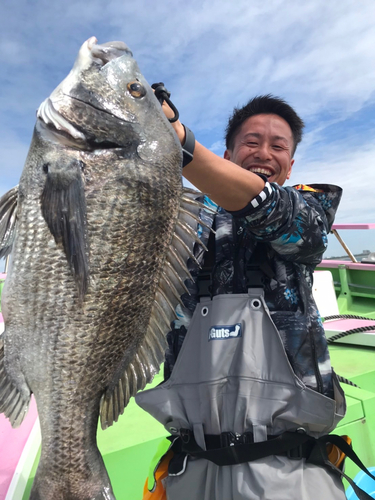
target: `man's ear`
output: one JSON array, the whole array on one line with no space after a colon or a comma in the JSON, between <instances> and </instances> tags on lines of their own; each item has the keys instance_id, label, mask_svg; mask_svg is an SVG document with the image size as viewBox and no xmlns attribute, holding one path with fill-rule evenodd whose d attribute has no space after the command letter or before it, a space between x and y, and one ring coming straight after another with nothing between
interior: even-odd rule
<instances>
[{"instance_id":1,"label":"man's ear","mask_svg":"<svg viewBox=\"0 0 375 500\"><path fill-rule=\"evenodd\" d=\"M291 175L292 171L292 167L294 163L295 160L293 158L290 163L290 166L286 179L289 179Z\"/></svg>"},{"instance_id":2,"label":"man's ear","mask_svg":"<svg viewBox=\"0 0 375 500\"><path fill-rule=\"evenodd\" d=\"M226 151L225 149L224 155L224 159L228 160L229 162L231 159L231 151L227 149Z\"/></svg>"}]
</instances>

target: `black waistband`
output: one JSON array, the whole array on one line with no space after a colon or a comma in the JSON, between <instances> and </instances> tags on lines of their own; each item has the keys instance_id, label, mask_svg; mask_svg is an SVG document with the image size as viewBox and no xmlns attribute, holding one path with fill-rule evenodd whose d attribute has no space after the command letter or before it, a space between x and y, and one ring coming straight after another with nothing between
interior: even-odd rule
<instances>
[{"instance_id":1,"label":"black waistband","mask_svg":"<svg viewBox=\"0 0 375 500\"><path fill-rule=\"evenodd\" d=\"M231 465L249 462L272 455L282 455L295 460L305 458L307 463L327 468L349 482L360 500L372 500L372 498L341 470L329 461L326 444L330 443L336 446L364 472L375 481L375 478L364 465L351 447L340 435L324 435L318 438L314 438L303 432L285 432L277 436L269 435L266 441L254 442L252 433L237 434L230 432L226 432L219 435L205 435L206 451L197 444L192 431L188 429L181 429L180 438L174 441L172 448L175 454L169 465L169 473L173 475L181 473L181 467L185 462L186 455L198 458L203 458L221 466Z\"/></svg>"},{"instance_id":2,"label":"black waistband","mask_svg":"<svg viewBox=\"0 0 375 500\"><path fill-rule=\"evenodd\" d=\"M206 450L215 450L234 446L235 445L243 445L254 444L254 436L252 432L248 432L241 434L230 432L225 432L219 435L205 435ZM302 444L298 444L297 446L278 453L278 455L282 455L294 459L299 459L308 457L314 444L315 439L311 438ZM267 441L271 441L278 438L278 436L272 435L267 435Z\"/></svg>"},{"instance_id":3,"label":"black waistband","mask_svg":"<svg viewBox=\"0 0 375 500\"><path fill-rule=\"evenodd\" d=\"M184 453L199 458L204 458L211 461L220 466L229 465L253 461L271 455L283 455L293 459L307 458L315 444L315 439L309 436L305 433L293 432L286 432L280 435L275 436L271 435L267 436L267 441L258 442L254 442L254 438L253 433L249 432L241 434L237 434L230 432L225 432L219 435L205 435L205 440L206 450L203 450L197 443L192 432L187 429L181 429L180 434L180 439L176 440L172 449L177 453Z\"/></svg>"}]
</instances>

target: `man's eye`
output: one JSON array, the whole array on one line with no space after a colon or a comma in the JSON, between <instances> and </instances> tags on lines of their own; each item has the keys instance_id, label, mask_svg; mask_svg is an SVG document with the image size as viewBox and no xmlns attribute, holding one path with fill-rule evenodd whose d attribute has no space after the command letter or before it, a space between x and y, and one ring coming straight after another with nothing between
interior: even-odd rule
<instances>
[{"instance_id":1,"label":"man's eye","mask_svg":"<svg viewBox=\"0 0 375 500\"><path fill-rule=\"evenodd\" d=\"M274 145L273 148L279 150L285 149L282 147L283 146L278 145Z\"/></svg>"},{"instance_id":2,"label":"man's eye","mask_svg":"<svg viewBox=\"0 0 375 500\"><path fill-rule=\"evenodd\" d=\"M247 145L250 146L256 146L259 144L255 142L247 142Z\"/></svg>"}]
</instances>

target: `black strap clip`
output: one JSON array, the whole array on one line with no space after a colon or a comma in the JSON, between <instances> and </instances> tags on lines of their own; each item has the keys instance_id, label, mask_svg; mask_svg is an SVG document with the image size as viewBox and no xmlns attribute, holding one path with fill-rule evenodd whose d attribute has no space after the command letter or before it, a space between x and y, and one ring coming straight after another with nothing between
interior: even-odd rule
<instances>
[{"instance_id":1,"label":"black strap clip","mask_svg":"<svg viewBox=\"0 0 375 500\"><path fill-rule=\"evenodd\" d=\"M304 446L303 444L299 444L299 445L286 451L286 455L289 459L296 460L300 460L305 457L306 457L306 451L304 450ZM306 430L303 428L299 428L296 430L297 434L306 434Z\"/></svg>"},{"instance_id":2,"label":"black strap clip","mask_svg":"<svg viewBox=\"0 0 375 500\"><path fill-rule=\"evenodd\" d=\"M182 441L184 444L188 444L190 440L191 436L191 432L190 429L186 429L182 428L180 430L180 437Z\"/></svg>"},{"instance_id":3,"label":"black strap clip","mask_svg":"<svg viewBox=\"0 0 375 500\"><path fill-rule=\"evenodd\" d=\"M162 105L165 100L174 113L174 117L169 119L168 119L170 123L172 123L176 122L179 118L179 112L170 99L171 94L165 87L163 82L159 82L161 83L155 83L151 85L151 88L154 89L155 96L159 101L161 105Z\"/></svg>"},{"instance_id":4,"label":"black strap clip","mask_svg":"<svg viewBox=\"0 0 375 500\"><path fill-rule=\"evenodd\" d=\"M299 460L303 458L304 457L302 445L301 445L296 446L298 447L292 448L286 451L286 455L289 459L294 460Z\"/></svg>"}]
</instances>

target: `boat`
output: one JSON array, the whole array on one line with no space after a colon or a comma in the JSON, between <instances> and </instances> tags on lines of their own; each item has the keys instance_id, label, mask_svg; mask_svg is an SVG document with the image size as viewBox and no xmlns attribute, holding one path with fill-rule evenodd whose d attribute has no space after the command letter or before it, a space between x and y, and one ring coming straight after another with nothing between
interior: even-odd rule
<instances>
[{"instance_id":1,"label":"boat","mask_svg":"<svg viewBox=\"0 0 375 500\"><path fill-rule=\"evenodd\" d=\"M358 262L338 234L338 230L375 230L375 224L334 224L332 229L347 252L349 260L337 259L323 260L314 273L314 294L323 322L328 342L332 366L341 379L347 402L347 413L334 432L336 434L350 436L354 450L368 469L375 470L375 303L375 260L365 258ZM360 479L363 475L359 468L350 460L346 460L345 471L349 477ZM358 498L344 480L348 499L354 500ZM369 478L371 482L367 491L375 499L375 482ZM319 286L323 284L323 289L319 291Z\"/></svg>"},{"instance_id":2,"label":"boat","mask_svg":"<svg viewBox=\"0 0 375 500\"><path fill-rule=\"evenodd\" d=\"M331 259L323 260L316 270L314 280L314 293L322 318L330 348L332 365L340 378L347 398L347 413L334 432L340 435L350 435L353 447L367 468L375 468L375 262L357 262L349 250L349 260ZM117 500L141 500L144 485L152 458L161 439L168 434L164 427L137 406L133 398L117 423L105 431L98 428L97 439ZM35 402L33 399L27 417L19 429L13 429L3 415L0 416L0 500L28 500L39 457L41 438ZM335 224L332 232L344 229L375 229L375 224ZM348 459L344 468L349 477L359 477L360 469ZM158 385L163 379L162 370L147 388ZM357 498L346 482L348 500L353 500ZM6 277L3 273L0 277L0 293ZM375 499L375 481L371 492Z\"/></svg>"}]
</instances>

